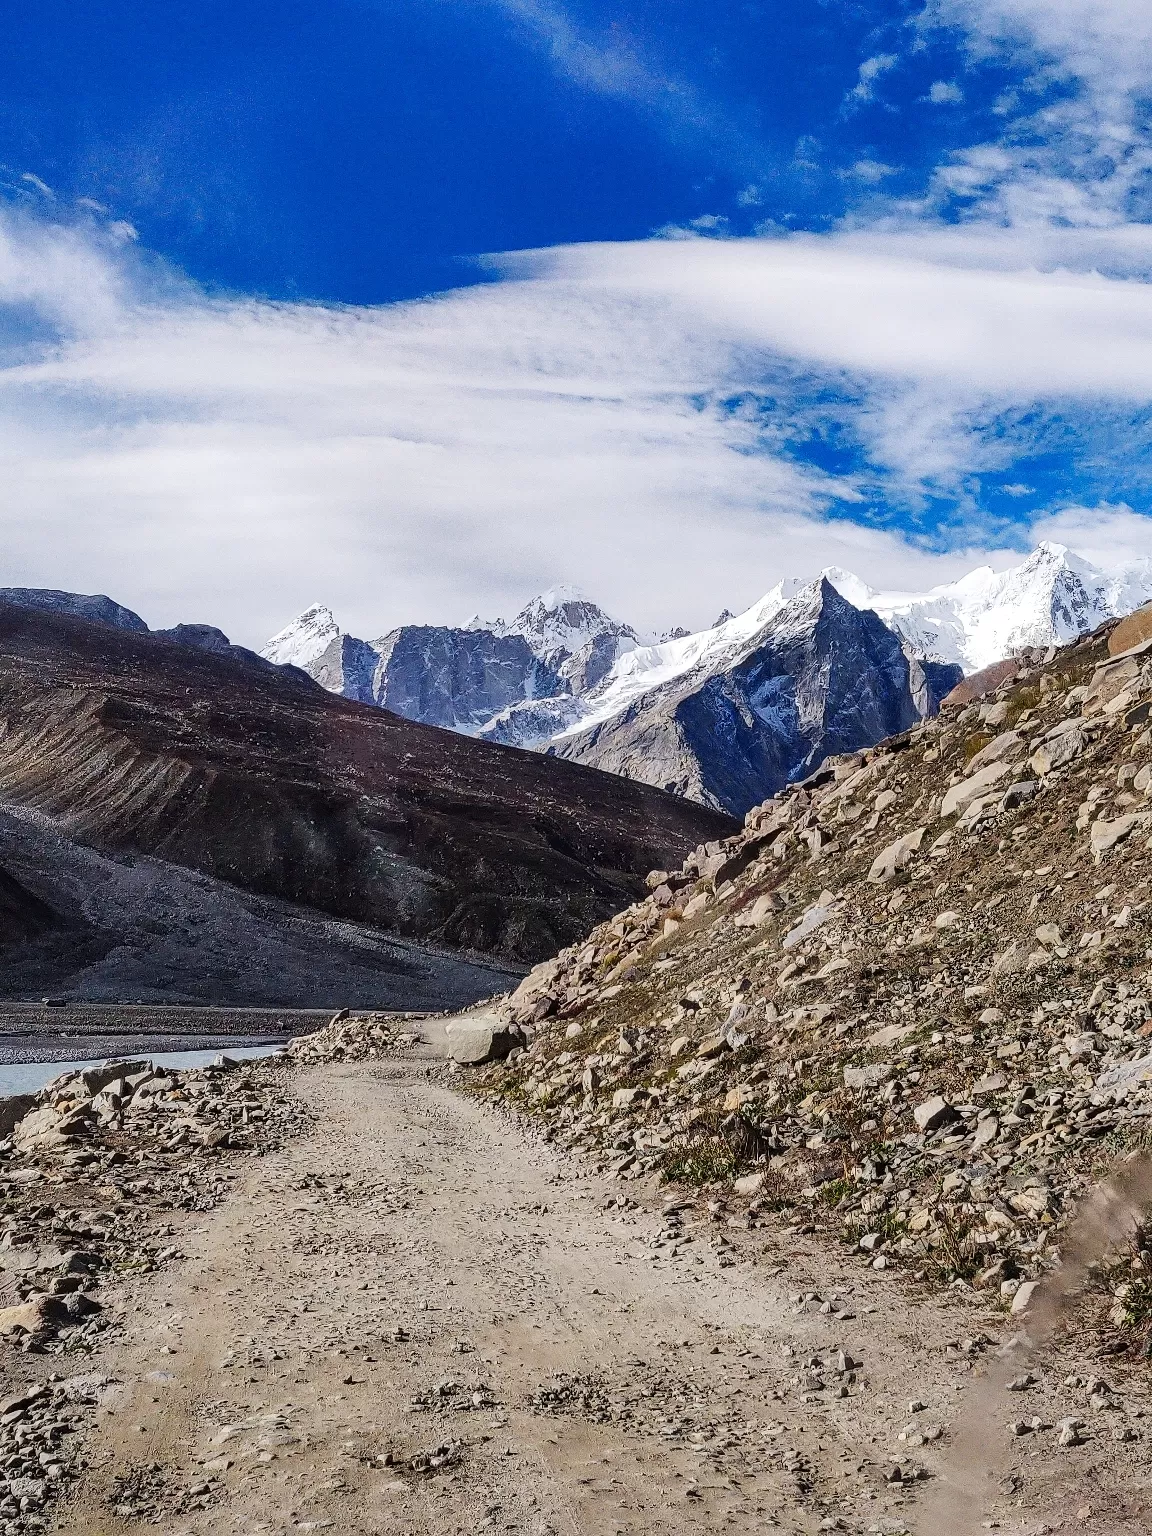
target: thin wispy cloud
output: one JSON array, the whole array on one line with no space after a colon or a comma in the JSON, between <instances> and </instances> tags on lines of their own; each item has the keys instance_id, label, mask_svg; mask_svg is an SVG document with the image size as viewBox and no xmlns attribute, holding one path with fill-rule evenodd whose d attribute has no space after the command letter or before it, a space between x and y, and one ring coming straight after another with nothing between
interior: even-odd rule
<instances>
[{"instance_id":1,"label":"thin wispy cloud","mask_svg":"<svg viewBox=\"0 0 1152 1536\"><path fill-rule=\"evenodd\" d=\"M1152 147L1145 107L1152 84L1152 10L1140 0L931 0L923 15L923 24L956 28L974 60L996 60L1021 72L1021 84L1005 96L1001 110L1006 125L998 140L957 152L936 178L936 190L946 198L956 198L979 215L1014 223L1046 221L1083 225L1118 223L1152 214L1148 180L1152 170Z\"/></svg>"},{"instance_id":2,"label":"thin wispy cloud","mask_svg":"<svg viewBox=\"0 0 1152 1536\"><path fill-rule=\"evenodd\" d=\"M844 105L845 111L853 111L875 100L877 83L880 78L892 70L899 62L898 55L891 53L880 53L863 60L859 67L857 84L846 94Z\"/></svg>"},{"instance_id":3,"label":"thin wispy cloud","mask_svg":"<svg viewBox=\"0 0 1152 1536\"><path fill-rule=\"evenodd\" d=\"M621 23L602 31L580 25L568 9L556 0L489 0L542 45L555 69L574 84L630 105L659 126L666 139L690 152L705 153L728 173L737 177L754 175L772 159L763 143L723 102L656 56Z\"/></svg>"}]
</instances>

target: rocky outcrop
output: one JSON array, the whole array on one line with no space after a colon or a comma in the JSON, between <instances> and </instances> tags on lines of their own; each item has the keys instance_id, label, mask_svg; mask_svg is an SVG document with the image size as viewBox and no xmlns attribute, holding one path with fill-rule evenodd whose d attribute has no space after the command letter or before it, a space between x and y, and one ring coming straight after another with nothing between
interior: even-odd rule
<instances>
[{"instance_id":1,"label":"rocky outcrop","mask_svg":"<svg viewBox=\"0 0 1152 1536\"><path fill-rule=\"evenodd\" d=\"M311 659L306 669L311 677L325 690L362 703L371 704L376 703L375 692L376 669L380 661L379 651L369 643L342 632L334 638L320 654Z\"/></svg>"},{"instance_id":2,"label":"rocky outcrop","mask_svg":"<svg viewBox=\"0 0 1152 1536\"><path fill-rule=\"evenodd\" d=\"M516 958L534 959L613 909L652 864L678 856L703 834L721 835L731 823L714 813L584 768L475 741L327 694L293 669L254 668L237 659L147 636L8 605L0 609L0 798L53 816L68 836L100 848L151 853L249 890L368 923L389 933Z\"/></svg>"},{"instance_id":3,"label":"rocky outcrop","mask_svg":"<svg viewBox=\"0 0 1152 1536\"><path fill-rule=\"evenodd\" d=\"M723 670L714 670L711 662L644 693L619 713L585 731L562 736L550 749L559 755L623 774L736 814L814 770L829 755L861 748L914 725L959 676L959 669L909 661L897 636L869 611L857 610L825 578L786 600Z\"/></svg>"},{"instance_id":4,"label":"rocky outcrop","mask_svg":"<svg viewBox=\"0 0 1152 1536\"><path fill-rule=\"evenodd\" d=\"M0 588L0 603L7 603L43 612L57 613L139 633L147 633L149 626L139 615L104 595L85 595L50 589L28 588Z\"/></svg>"}]
</instances>

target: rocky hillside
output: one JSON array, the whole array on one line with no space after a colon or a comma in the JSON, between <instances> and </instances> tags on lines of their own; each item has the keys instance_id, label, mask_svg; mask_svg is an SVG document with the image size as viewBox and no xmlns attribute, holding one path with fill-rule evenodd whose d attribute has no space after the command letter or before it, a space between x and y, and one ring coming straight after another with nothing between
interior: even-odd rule
<instances>
[{"instance_id":1,"label":"rocky hillside","mask_svg":"<svg viewBox=\"0 0 1152 1536\"><path fill-rule=\"evenodd\" d=\"M651 872L648 895L533 972L499 1010L529 1044L489 1071L488 1086L544 1119L561 1143L591 1150L626 1178L647 1172L711 1187L718 1209L784 1213L798 1231L830 1230L857 1251L862 1263L985 1288L1021 1309L1054 1251L1072 1200L1106 1161L1152 1142L1152 617L1145 609L1003 679L994 690L867 750L828 760L815 775L750 811L739 834L700 845L680 866ZM1120 1347L1152 1336L1152 1294L1139 1244L1099 1282Z\"/></svg>"},{"instance_id":2,"label":"rocky hillside","mask_svg":"<svg viewBox=\"0 0 1152 1536\"><path fill-rule=\"evenodd\" d=\"M655 859L682 855L701 838L730 832L729 820L646 788L574 765L481 743L332 696L298 672L62 615L0 604L0 800L52 816L67 835L101 849L152 854L252 891L366 923L391 934L518 959L538 958L616 909Z\"/></svg>"}]
</instances>

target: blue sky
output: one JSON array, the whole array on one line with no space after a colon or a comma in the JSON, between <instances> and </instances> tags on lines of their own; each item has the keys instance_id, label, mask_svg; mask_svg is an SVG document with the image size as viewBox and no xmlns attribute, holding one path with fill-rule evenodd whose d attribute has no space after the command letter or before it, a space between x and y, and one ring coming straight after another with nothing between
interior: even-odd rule
<instances>
[{"instance_id":1,"label":"blue sky","mask_svg":"<svg viewBox=\"0 0 1152 1536\"><path fill-rule=\"evenodd\" d=\"M374 0L158 8L119 0L48 0L10 16L0 66L0 434L8 581L107 589L157 622L209 617L253 641L320 598L360 631L511 607L539 587L571 578L642 624L699 623L752 600L781 576L842 563L879 585L950 579L979 558L1003 565L1041 536L1065 537L1094 558L1140 557L1152 508L1152 240L1150 236L1152 18L1137 0L714 1Z\"/></svg>"},{"instance_id":2,"label":"blue sky","mask_svg":"<svg viewBox=\"0 0 1152 1536\"><path fill-rule=\"evenodd\" d=\"M664 226L723 216L732 232L750 233L766 220L801 229L826 229L880 182L889 193L916 192L943 155L990 132L992 107L1009 77L998 63L967 68L954 33L913 31L918 6L790 0L786 3L588 3L559 8L478 0L338 0L328 5L217 0L194 7L45 0L10 17L0 67L0 153L11 172L37 174L61 199L95 198L135 224L142 241L202 282L275 296L375 304L469 281L468 258L479 252L644 237Z\"/></svg>"}]
</instances>

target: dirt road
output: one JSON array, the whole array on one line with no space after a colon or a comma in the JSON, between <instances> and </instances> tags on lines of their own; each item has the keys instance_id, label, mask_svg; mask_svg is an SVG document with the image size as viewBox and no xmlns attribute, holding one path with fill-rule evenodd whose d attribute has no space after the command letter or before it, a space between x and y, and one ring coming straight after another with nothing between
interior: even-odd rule
<instances>
[{"instance_id":1,"label":"dirt road","mask_svg":"<svg viewBox=\"0 0 1152 1536\"><path fill-rule=\"evenodd\" d=\"M70 1533L372 1533L523 1532L530 1536L749 1530L956 1533L990 1527L1106 1532L1143 1529L1139 1488L1150 1473L1139 1402L1125 1399L1134 1441L1115 1441L1116 1414L1087 1416L1083 1445L1057 1452L1054 1423L1084 1399L1055 1380L1012 1395L980 1385L993 1354L979 1345L981 1329L1003 1334L1003 1320L961 1297L914 1306L890 1278L796 1233L730 1227L700 1204L666 1215L663 1192L591 1175L457 1087L431 1059L417 1055L370 1066L310 1068L294 1080L315 1115L314 1131L252 1164L224 1205L173 1233L184 1260L123 1292L127 1331L93 1364L113 1379L88 1442L89 1470L58 1514ZM972 1399L990 1447L968 1474L957 1464L956 1432ZM1049 1427L1014 1437L1007 1421L1035 1417ZM939 1499L950 1486L968 1490L948 1514Z\"/></svg>"}]
</instances>

